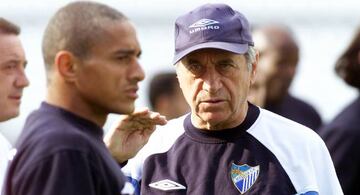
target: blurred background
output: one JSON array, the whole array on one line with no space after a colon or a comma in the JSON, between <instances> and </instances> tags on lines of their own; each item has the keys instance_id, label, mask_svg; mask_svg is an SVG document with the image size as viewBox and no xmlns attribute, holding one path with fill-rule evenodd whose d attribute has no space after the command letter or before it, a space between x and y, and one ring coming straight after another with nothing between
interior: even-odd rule
<instances>
[{"instance_id":1,"label":"blurred background","mask_svg":"<svg viewBox=\"0 0 360 195\"><path fill-rule=\"evenodd\" d=\"M220 2L228 4L246 15L252 25L276 22L288 25L293 31L300 46L300 61L295 78L291 87L292 94L312 104L320 113L325 123L329 121L345 106L356 97L357 91L346 86L335 74L333 69L335 61L344 50L350 41L356 29L360 24L360 1L356 0L290 0L231 0L215 1L193 0L97 0L123 12L132 20L137 29L138 36L143 52L140 61L146 74L146 78L140 85L139 98L136 103L137 107L148 106L148 100L147 91L149 80L156 73L160 71L169 71L173 70L171 63L173 55L174 45L173 27L176 17L204 3L210 3ZM27 116L32 110L36 109L45 97L46 86L44 68L41 53L41 40L47 22L57 9L72 1L66 0L35 0L31 1L25 0L0 0L0 15L22 27L21 37L28 61L26 72L30 81L30 86L26 88L22 101L20 117L0 124L0 132L6 136L13 145L16 140ZM108 129L112 121L117 117L111 114L104 128Z\"/></svg>"}]
</instances>

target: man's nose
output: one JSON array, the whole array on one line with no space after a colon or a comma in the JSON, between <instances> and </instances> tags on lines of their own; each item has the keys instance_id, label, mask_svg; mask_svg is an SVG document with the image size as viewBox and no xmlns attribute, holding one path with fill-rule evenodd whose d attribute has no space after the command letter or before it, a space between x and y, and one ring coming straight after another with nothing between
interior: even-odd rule
<instances>
[{"instance_id":1,"label":"man's nose","mask_svg":"<svg viewBox=\"0 0 360 195\"><path fill-rule=\"evenodd\" d=\"M28 86L29 85L29 81L26 75L24 70L20 70L15 81L15 86L19 88L24 88Z\"/></svg>"},{"instance_id":2,"label":"man's nose","mask_svg":"<svg viewBox=\"0 0 360 195\"><path fill-rule=\"evenodd\" d=\"M144 70L142 68L140 64L138 59L135 59L131 67L132 67L130 71L129 70L129 75L127 76L129 76L131 80L140 81L144 80L145 76Z\"/></svg>"},{"instance_id":3,"label":"man's nose","mask_svg":"<svg viewBox=\"0 0 360 195\"><path fill-rule=\"evenodd\" d=\"M206 72L203 76L203 89L208 92L211 93L215 93L224 86L222 85L221 81L221 77L223 77L214 69L216 68L211 68L206 71Z\"/></svg>"}]
</instances>

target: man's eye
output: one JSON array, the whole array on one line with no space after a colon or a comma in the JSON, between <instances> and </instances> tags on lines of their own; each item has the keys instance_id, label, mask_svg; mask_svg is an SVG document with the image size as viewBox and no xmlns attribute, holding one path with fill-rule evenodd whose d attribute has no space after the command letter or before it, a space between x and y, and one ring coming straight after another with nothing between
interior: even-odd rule
<instances>
[{"instance_id":1,"label":"man's eye","mask_svg":"<svg viewBox=\"0 0 360 195\"><path fill-rule=\"evenodd\" d=\"M9 74L11 74L16 71L17 71L18 67L19 67L17 63L13 62L15 63L10 63L4 64L1 66L1 70Z\"/></svg>"},{"instance_id":2,"label":"man's eye","mask_svg":"<svg viewBox=\"0 0 360 195\"><path fill-rule=\"evenodd\" d=\"M203 68L200 64L194 63L190 64L187 66L187 68L188 70L195 74L198 74L202 72Z\"/></svg>"},{"instance_id":3,"label":"man's eye","mask_svg":"<svg viewBox=\"0 0 360 195\"><path fill-rule=\"evenodd\" d=\"M216 70L221 74L225 76L229 76L233 74L237 71L237 66L235 64L231 63L220 63L216 65Z\"/></svg>"},{"instance_id":4,"label":"man's eye","mask_svg":"<svg viewBox=\"0 0 360 195\"><path fill-rule=\"evenodd\" d=\"M232 67L232 65L228 63L222 63L217 66L222 69L226 69Z\"/></svg>"},{"instance_id":5,"label":"man's eye","mask_svg":"<svg viewBox=\"0 0 360 195\"><path fill-rule=\"evenodd\" d=\"M16 69L17 65L16 63L10 63L6 65L5 68L5 69L9 70Z\"/></svg>"},{"instance_id":6,"label":"man's eye","mask_svg":"<svg viewBox=\"0 0 360 195\"><path fill-rule=\"evenodd\" d=\"M236 67L235 66L234 64L228 63L220 63L217 65L217 69L220 71L232 71L232 68Z\"/></svg>"},{"instance_id":7,"label":"man's eye","mask_svg":"<svg viewBox=\"0 0 360 195\"><path fill-rule=\"evenodd\" d=\"M124 56L117 56L117 59L121 61L128 60L130 57L126 55Z\"/></svg>"}]
</instances>

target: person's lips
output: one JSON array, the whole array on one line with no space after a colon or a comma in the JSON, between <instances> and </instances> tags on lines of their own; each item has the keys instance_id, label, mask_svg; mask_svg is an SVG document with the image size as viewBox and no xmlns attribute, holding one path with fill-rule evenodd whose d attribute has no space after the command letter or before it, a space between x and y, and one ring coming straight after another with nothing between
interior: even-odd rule
<instances>
[{"instance_id":1,"label":"person's lips","mask_svg":"<svg viewBox=\"0 0 360 195\"><path fill-rule=\"evenodd\" d=\"M14 102L20 103L21 101L21 99L22 95L10 95L9 98L11 101L16 101Z\"/></svg>"},{"instance_id":2,"label":"person's lips","mask_svg":"<svg viewBox=\"0 0 360 195\"><path fill-rule=\"evenodd\" d=\"M214 98L210 99L202 100L201 103L210 104L219 104L225 102L225 100L218 98Z\"/></svg>"},{"instance_id":3,"label":"person's lips","mask_svg":"<svg viewBox=\"0 0 360 195\"><path fill-rule=\"evenodd\" d=\"M129 87L129 88L125 90L125 92L126 96L132 99L137 99L138 97L137 90L138 92L138 87Z\"/></svg>"}]
</instances>

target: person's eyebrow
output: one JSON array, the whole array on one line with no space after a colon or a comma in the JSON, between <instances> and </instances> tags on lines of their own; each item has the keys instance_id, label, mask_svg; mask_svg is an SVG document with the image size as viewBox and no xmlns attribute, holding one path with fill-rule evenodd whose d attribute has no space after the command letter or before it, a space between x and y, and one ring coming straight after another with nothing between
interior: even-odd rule
<instances>
[{"instance_id":1,"label":"person's eyebrow","mask_svg":"<svg viewBox=\"0 0 360 195\"><path fill-rule=\"evenodd\" d=\"M22 62L22 60L18 59L10 59L8 60L3 62L0 64L4 64L5 65L11 63L20 64L24 66L24 68L25 68L28 62L26 61L28 60L26 60Z\"/></svg>"},{"instance_id":2,"label":"person's eyebrow","mask_svg":"<svg viewBox=\"0 0 360 195\"><path fill-rule=\"evenodd\" d=\"M199 60L192 58L189 58L185 59L185 62L190 64L193 63L199 63Z\"/></svg>"},{"instance_id":3,"label":"person's eyebrow","mask_svg":"<svg viewBox=\"0 0 360 195\"><path fill-rule=\"evenodd\" d=\"M220 63L231 63L231 64L235 62L231 59L229 58L225 58L227 59L222 59L217 62Z\"/></svg>"},{"instance_id":4,"label":"person's eyebrow","mask_svg":"<svg viewBox=\"0 0 360 195\"><path fill-rule=\"evenodd\" d=\"M115 50L114 55L137 55L135 56L140 57L142 52L142 51L137 52L136 50L132 49L120 49L116 51Z\"/></svg>"}]
</instances>

